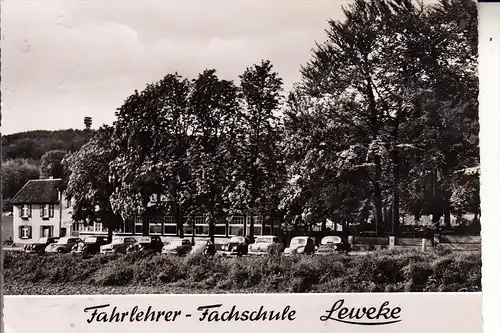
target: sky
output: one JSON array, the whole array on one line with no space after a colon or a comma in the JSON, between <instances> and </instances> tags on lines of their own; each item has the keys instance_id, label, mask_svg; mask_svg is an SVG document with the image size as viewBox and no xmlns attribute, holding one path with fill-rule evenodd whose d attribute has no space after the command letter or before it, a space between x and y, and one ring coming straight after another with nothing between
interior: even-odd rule
<instances>
[{"instance_id":1,"label":"sky","mask_svg":"<svg viewBox=\"0 0 500 333\"><path fill-rule=\"evenodd\" d=\"M323 42L326 38L325 30L329 19L343 19L341 7L347 5L349 0L303 1L269 0L185 1L68 0L62 1L28 0L6 0L1 2L2 40L2 135L31 130L84 129L83 118L87 116L93 117L93 128L112 123L115 117L114 112L135 89L142 90L146 84L157 81L167 74L177 72L190 80L207 68L215 68L221 78L235 80L248 67L265 59L270 60L282 78L286 89L300 79L300 66L309 61L316 41Z\"/></svg>"}]
</instances>

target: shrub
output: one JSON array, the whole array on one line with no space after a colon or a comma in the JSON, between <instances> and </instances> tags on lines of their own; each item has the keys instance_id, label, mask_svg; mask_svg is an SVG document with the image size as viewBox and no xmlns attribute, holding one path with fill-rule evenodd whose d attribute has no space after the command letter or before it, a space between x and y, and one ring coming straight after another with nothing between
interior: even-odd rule
<instances>
[{"instance_id":1,"label":"shrub","mask_svg":"<svg viewBox=\"0 0 500 333\"><path fill-rule=\"evenodd\" d=\"M4 257L4 275L6 284L17 283L40 286L49 284L117 286L155 286L160 290L185 288L196 290L209 290L213 289L243 292L394 292L408 291L412 292L427 291L481 291L481 256L477 253L455 253L440 257L436 253L408 252L390 250L373 252L365 256L336 255L330 256L317 256L299 255L287 257L271 255L267 256L233 258L209 257L202 255L189 255L185 257L157 255L143 252L136 252L123 255L97 255L88 259L69 254L40 256L21 253L5 252Z\"/></svg>"},{"instance_id":2,"label":"shrub","mask_svg":"<svg viewBox=\"0 0 500 333\"><path fill-rule=\"evenodd\" d=\"M108 286L122 286L126 285L132 281L133 277L133 269L130 267L115 265L111 265L105 267L98 272L93 278L93 282L99 285Z\"/></svg>"}]
</instances>

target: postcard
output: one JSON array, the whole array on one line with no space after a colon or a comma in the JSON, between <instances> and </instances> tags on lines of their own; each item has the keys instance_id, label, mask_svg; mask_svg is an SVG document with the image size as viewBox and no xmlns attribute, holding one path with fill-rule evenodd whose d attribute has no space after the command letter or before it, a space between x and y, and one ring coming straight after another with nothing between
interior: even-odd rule
<instances>
[{"instance_id":1,"label":"postcard","mask_svg":"<svg viewBox=\"0 0 500 333\"><path fill-rule=\"evenodd\" d=\"M47 332L163 332L167 331L242 332L493 332L498 310L498 223L500 72L500 3L477 3L473 0L217 1L22 1L2 1L2 68L1 220L4 330L8 333Z\"/></svg>"}]
</instances>

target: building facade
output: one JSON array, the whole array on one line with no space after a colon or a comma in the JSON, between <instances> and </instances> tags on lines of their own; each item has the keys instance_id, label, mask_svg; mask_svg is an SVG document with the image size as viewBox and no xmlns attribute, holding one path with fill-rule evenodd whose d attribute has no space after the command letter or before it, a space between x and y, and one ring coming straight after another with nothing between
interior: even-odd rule
<instances>
[{"instance_id":1,"label":"building facade","mask_svg":"<svg viewBox=\"0 0 500 333\"><path fill-rule=\"evenodd\" d=\"M62 179L38 179L28 181L12 200L13 208L13 242L17 244L26 244L35 242L39 237L61 237L68 236L71 228L70 208L71 204L67 205L61 186Z\"/></svg>"},{"instance_id":2,"label":"building facade","mask_svg":"<svg viewBox=\"0 0 500 333\"><path fill-rule=\"evenodd\" d=\"M38 179L28 181L12 200L13 208L13 242L17 244L33 243L40 237L86 236L104 234L108 232L103 223L96 222L89 224L77 223L72 220L72 200L64 194L62 179ZM209 237L209 223L205 216L187 216L181 232L181 226L176 223L175 216L149 216L149 231L144 230L145 225L141 219L125 221L123 226L114 233L125 235L140 235L144 234L166 236L178 236L182 234L186 237ZM223 238L235 236L246 236L250 234L251 216L241 216L235 215L217 219L214 228L214 237ZM280 222L271 220L266 221L260 216L253 216L255 236L264 235L279 235Z\"/></svg>"},{"instance_id":3,"label":"building facade","mask_svg":"<svg viewBox=\"0 0 500 333\"><path fill-rule=\"evenodd\" d=\"M250 234L250 229L251 217L234 215L216 220L214 228L214 236L218 237L245 236ZM149 217L149 235L170 236L181 236L180 226L176 223L175 216L155 216ZM182 232L185 237L189 237L193 236L200 237L209 237L209 226L208 222L204 216L186 217L186 221L182 227ZM275 221L268 221L266 224L261 216L254 216L254 235L279 235L279 223ZM99 234L107 234L107 229L100 223L95 223L88 225L80 224L73 225L74 234L81 236ZM142 220L138 219L137 220L125 222L123 226L117 233L128 235L145 235L144 224Z\"/></svg>"}]
</instances>

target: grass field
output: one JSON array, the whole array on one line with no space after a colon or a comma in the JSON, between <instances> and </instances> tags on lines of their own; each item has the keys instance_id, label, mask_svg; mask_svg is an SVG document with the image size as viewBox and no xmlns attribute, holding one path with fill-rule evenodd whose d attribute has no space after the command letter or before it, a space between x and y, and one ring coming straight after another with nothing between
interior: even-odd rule
<instances>
[{"instance_id":1,"label":"grass field","mask_svg":"<svg viewBox=\"0 0 500 333\"><path fill-rule=\"evenodd\" d=\"M171 293L289 293L320 292L462 292L481 291L481 256L479 252L446 253L386 250L373 252L363 256L338 255L334 256L301 256L291 257L273 256L238 258L207 258L200 256L176 257L141 253L83 258L69 254L57 255L32 255L16 252L4 252L4 294L82 294Z\"/></svg>"}]
</instances>

